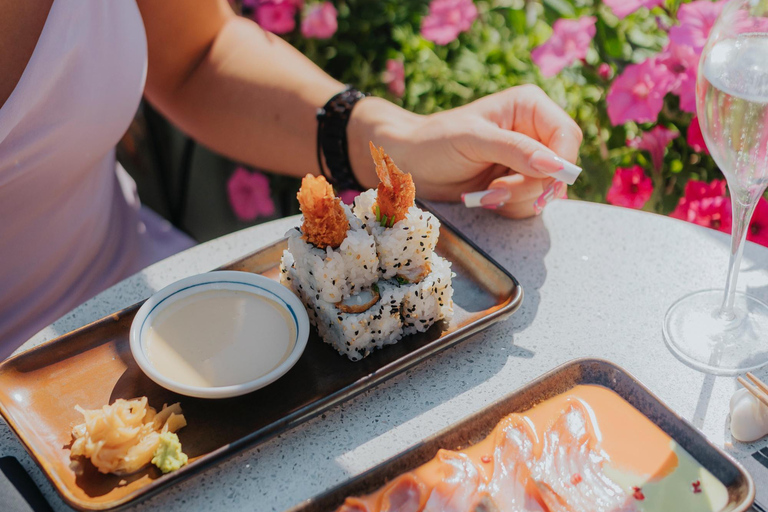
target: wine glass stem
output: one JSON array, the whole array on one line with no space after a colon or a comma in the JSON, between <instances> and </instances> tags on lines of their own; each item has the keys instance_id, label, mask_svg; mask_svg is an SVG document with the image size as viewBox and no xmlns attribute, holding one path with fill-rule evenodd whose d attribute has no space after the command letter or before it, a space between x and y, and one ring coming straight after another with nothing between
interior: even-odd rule
<instances>
[{"instance_id":1,"label":"wine glass stem","mask_svg":"<svg viewBox=\"0 0 768 512\"><path fill-rule=\"evenodd\" d=\"M735 295L738 276L748 227L756 202L756 201L749 205L742 205L732 194L732 229L731 248L728 273L723 301L720 311L720 316L727 320L731 320L735 317L734 310Z\"/></svg>"}]
</instances>

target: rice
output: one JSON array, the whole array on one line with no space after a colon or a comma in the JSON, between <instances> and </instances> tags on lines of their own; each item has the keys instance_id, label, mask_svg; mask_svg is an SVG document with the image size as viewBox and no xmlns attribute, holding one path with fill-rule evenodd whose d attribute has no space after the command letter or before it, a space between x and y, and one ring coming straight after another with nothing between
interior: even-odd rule
<instances>
[{"instance_id":1,"label":"rice","mask_svg":"<svg viewBox=\"0 0 768 512\"><path fill-rule=\"evenodd\" d=\"M418 281L430 272L430 262L438 239L440 224L439 220L430 213L426 212L415 206L410 207L404 219L396 223L391 227L383 227L376 219L374 208L376 200L376 191L369 190L356 197L353 211L362 222L365 229L372 234L376 242L380 270L383 278L387 279L399 275L411 281Z\"/></svg>"},{"instance_id":2,"label":"rice","mask_svg":"<svg viewBox=\"0 0 768 512\"><path fill-rule=\"evenodd\" d=\"M419 283L405 285L406 293L403 300L402 316L404 335L412 334L418 332L424 332L436 322L442 320L450 321L453 315L453 301L452 274L449 262L440 256L434 255L432 262L432 270L428 276Z\"/></svg>"},{"instance_id":3,"label":"rice","mask_svg":"<svg viewBox=\"0 0 768 512\"><path fill-rule=\"evenodd\" d=\"M363 228L359 219L354 216L347 205L342 205L350 223L346 238L337 249L330 248L320 249L302 239L302 234L299 228L294 228L288 231L288 251L296 264L296 273L299 281L320 300L335 303L352 295L357 291L369 286L378 280L378 260L374 237Z\"/></svg>"}]
</instances>

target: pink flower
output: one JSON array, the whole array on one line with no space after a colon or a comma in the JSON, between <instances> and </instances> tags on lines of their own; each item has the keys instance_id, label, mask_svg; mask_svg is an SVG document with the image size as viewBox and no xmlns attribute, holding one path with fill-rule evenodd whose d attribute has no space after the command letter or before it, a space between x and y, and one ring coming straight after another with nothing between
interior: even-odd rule
<instances>
[{"instance_id":1,"label":"pink flower","mask_svg":"<svg viewBox=\"0 0 768 512\"><path fill-rule=\"evenodd\" d=\"M675 130L671 130L659 125L655 127L651 130L628 142L629 146L638 149L644 150L649 152L655 170L662 171L665 150L668 144L680 134Z\"/></svg>"},{"instance_id":2,"label":"pink flower","mask_svg":"<svg viewBox=\"0 0 768 512\"><path fill-rule=\"evenodd\" d=\"M251 172L242 167L238 167L227 182L227 191L230 204L235 214L239 220L248 222L260 217L269 217L275 214L275 206L271 196L269 181L265 175L259 172Z\"/></svg>"},{"instance_id":3,"label":"pink flower","mask_svg":"<svg viewBox=\"0 0 768 512\"><path fill-rule=\"evenodd\" d=\"M642 63L627 66L622 74L613 82L606 98L608 115L613 125L618 125L628 121L645 122L655 122L663 106L664 96L669 92L675 81L675 77L666 66L660 63L657 58L646 59Z\"/></svg>"},{"instance_id":4,"label":"pink flower","mask_svg":"<svg viewBox=\"0 0 768 512\"><path fill-rule=\"evenodd\" d=\"M760 198L752 218L747 234L747 239L764 246L768 246L768 201L764 198Z\"/></svg>"},{"instance_id":5,"label":"pink flower","mask_svg":"<svg viewBox=\"0 0 768 512\"><path fill-rule=\"evenodd\" d=\"M402 61L394 59L388 59L386 65L386 70L383 75L383 82L388 85L388 90L394 95L398 97L402 97L405 91L405 75L404 64Z\"/></svg>"},{"instance_id":6,"label":"pink flower","mask_svg":"<svg viewBox=\"0 0 768 512\"><path fill-rule=\"evenodd\" d=\"M725 180L714 180L710 183L695 180L691 180L686 183L684 194L675 210L669 216L724 232L730 233L731 227L731 204L729 199L725 196L726 184Z\"/></svg>"},{"instance_id":7,"label":"pink flower","mask_svg":"<svg viewBox=\"0 0 768 512\"><path fill-rule=\"evenodd\" d=\"M643 7L650 9L654 7L663 5L664 0L604 0L604 2L613 12L619 19L621 19Z\"/></svg>"},{"instance_id":8,"label":"pink flower","mask_svg":"<svg viewBox=\"0 0 768 512\"><path fill-rule=\"evenodd\" d=\"M357 190L350 189L344 190L339 192L338 195L342 201L344 203L348 205L352 205L355 199L361 192Z\"/></svg>"},{"instance_id":9,"label":"pink flower","mask_svg":"<svg viewBox=\"0 0 768 512\"><path fill-rule=\"evenodd\" d=\"M255 21L264 29L272 32L276 34L284 34L293 31L295 27L295 17L300 3L290 0L264 0L259 2L255 12Z\"/></svg>"},{"instance_id":10,"label":"pink flower","mask_svg":"<svg viewBox=\"0 0 768 512\"><path fill-rule=\"evenodd\" d=\"M700 0L681 5L678 11L678 18L680 25L672 27L669 32L669 37L670 41L676 44L690 46L699 56L704 46L709 33L725 4L729 0L721 0L716 2L712 2L708 0Z\"/></svg>"},{"instance_id":11,"label":"pink flower","mask_svg":"<svg viewBox=\"0 0 768 512\"><path fill-rule=\"evenodd\" d=\"M456 39L461 32L467 31L478 16L478 11L472 0L432 0L429 7L429 14L422 20L421 33L424 38L441 45L447 44Z\"/></svg>"},{"instance_id":12,"label":"pink flower","mask_svg":"<svg viewBox=\"0 0 768 512\"><path fill-rule=\"evenodd\" d=\"M687 112L696 113L696 106L695 87L697 70L699 61L699 57L691 47L670 42L664 49L659 56L660 63L664 64L675 77L675 81L671 88L671 92L677 94L680 98L680 109Z\"/></svg>"},{"instance_id":13,"label":"pink flower","mask_svg":"<svg viewBox=\"0 0 768 512\"><path fill-rule=\"evenodd\" d=\"M706 154L709 154L709 152L702 134L699 122L698 117L693 117L687 129L687 143L694 151Z\"/></svg>"},{"instance_id":14,"label":"pink flower","mask_svg":"<svg viewBox=\"0 0 768 512\"><path fill-rule=\"evenodd\" d=\"M531 53L532 60L538 66L545 77L550 77L554 76L566 67L577 61L585 58L591 42L596 32L595 24L597 18L590 16L586 16L577 20L567 19L559 19L554 23L552 36L544 43L534 49Z\"/></svg>"},{"instance_id":15,"label":"pink flower","mask_svg":"<svg viewBox=\"0 0 768 512\"><path fill-rule=\"evenodd\" d=\"M301 31L304 36L308 38L325 39L329 38L337 31L337 10L329 1L312 5L308 10L306 15L301 25Z\"/></svg>"},{"instance_id":16,"label":"pink flower","mask_svg":"<svg viewBox=\"0 0 768 512\"><path fill-rule=\"evenodd\" d=\"M605 63L601 63L599 67L597 72L599 77L603 80L608 80L612 77L613 73L611 68L609 64Z\"/></svg>"},{"instance_id":17,"label":"pink flower","mask_svg":"<svg viewBox=\"0 0 768 512\"><path fill-rule=\"evenodd\" d=\"M729 17L729 21L733 19L733 27L737 34L748 33L762 33L768 31L768 19L760 15L752 16L748 11L742 10L738 10L730 13L732 17Z\"/></svg>"},{"instance_id":18,"label":"pink flower","mask_svg":"<svg viewBox=\"0 0 768 512\"><path fill-rule=\"evenodd\" d=\"M637 164L630 168L618 168L615 173L612 183L606 198L608 202L614 205L637 209L641 209L646 203L652 194L653 188L652 180L646 176L643 169Z\"/></svg>"}]
</instances>

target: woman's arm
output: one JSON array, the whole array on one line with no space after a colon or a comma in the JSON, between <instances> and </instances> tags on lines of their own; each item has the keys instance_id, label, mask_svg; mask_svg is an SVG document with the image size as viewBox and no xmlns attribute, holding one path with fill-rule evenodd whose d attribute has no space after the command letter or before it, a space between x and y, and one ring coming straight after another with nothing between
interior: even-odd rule
<instances>
[{"instance_id":1,"label":"woman's arm","mask_svg":"<svg viewBox=\"0 0 768 512\"><path fill-rule=\"evenodd\" d=\"M233 159L278 172L297 176L318 172L315 149L316 111L333 95L343 89L343 85L326 74L292 47L278 37L262 30L253 22L235 15L225 0L140 0L139 4L145 24L149 48L149 67L145 94L149 101L183 130L201 143Z\"/></svg>"},{"instance_id":2,"label":"woman's arm","mask_svg":"<svg viewBox=\"0 0 768 512\"><path fill-rule=\"evenodd\" d=\"M149 68L145 96L179 127L201 143L236 160L273 171L296 176L319 172L316 156L316 110L344 87L284 41L260 29L254 22L234 15L226 0L139 0L149 46ZM418 116L380 98L363 99L354 109L348 128L349 154L354 173L364 186L373 186L377 181L367 147L368 139L385 148L402 169L413 174L420 197L456 201L462 192L486 189L489 185L506 191L499 213L515 217L532 215L532 202L552 180L533 156L537 151L575 162L582 135L577 125L538 88L525 86L492 95L460 108L428 116Z\"/></svg>"}]
</instances>

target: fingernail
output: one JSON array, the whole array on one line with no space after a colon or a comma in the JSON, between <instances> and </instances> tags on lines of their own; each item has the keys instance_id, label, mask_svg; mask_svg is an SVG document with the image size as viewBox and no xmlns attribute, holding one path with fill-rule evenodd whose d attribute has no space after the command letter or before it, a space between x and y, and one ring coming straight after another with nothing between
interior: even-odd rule
<instances>
[{"instance_id":1,"label":"fingernail","mask_svg":"<svg viewBox=\"0 0 768 512\"><path fill-rule=\"evenodd\" d=\"M480 207L494 209L502 205L510 199L510 193L507 189L501 188L493 188L488 190L462 194L462 200L465 206L469 208Z\"/></svg>"},{"instance_id":2,"label":"fingernail","mask_svg":"<svg viewBox=\"0 0 768 512\"><path fill-rule=\"evenodd\" d=\"M567 199L567 186L564 182L560 181L556 181L558 182L555 182L555 194L556 198L561 199Z\"/></svg>"},{"instance_id":3,"label":"fingernail","mask_svg":"<svg viewBox=\"0 0 768 512\"><path fill-rule=\"evenodd\" d=\"M533 205L534 212L536 215L540 215L547 204L552 200L557 197L558 189L558 185L562 183L556 181L549 185L543 192L536 200Z\"/></svg>"},{"instance_id":4,"label":"fingernail","mask_svg":"<svg viewBox=\"0 0 768 512\"><path fill-rule=\"evenodd\" d=\"M554 153L544 150L537 150L532 155L529 161L531 167L569 185L572 185L578 177L582 170L581 168L554 154Z\"/></svg>"}]
</instances>

